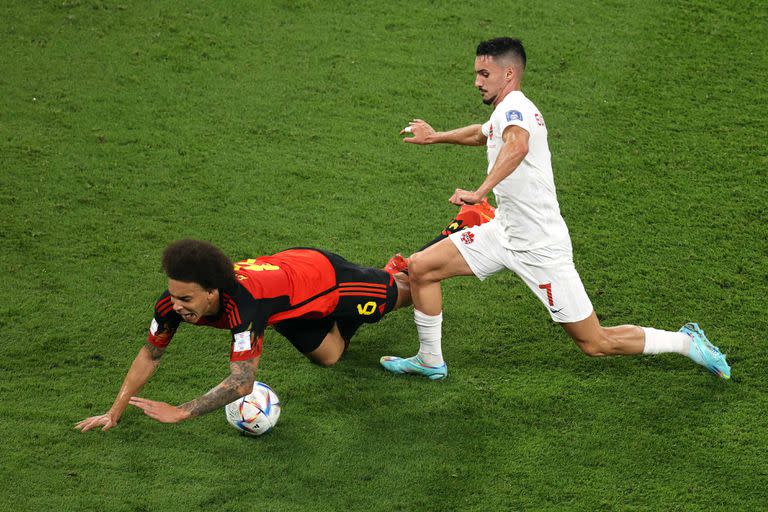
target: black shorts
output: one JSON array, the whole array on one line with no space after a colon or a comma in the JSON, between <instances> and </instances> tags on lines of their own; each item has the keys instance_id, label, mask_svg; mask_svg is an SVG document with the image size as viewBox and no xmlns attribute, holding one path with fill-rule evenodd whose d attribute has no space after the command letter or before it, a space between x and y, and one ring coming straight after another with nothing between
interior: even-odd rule
<instances>
[{"instance_id":1,"label":"black shorts","mask_svg":"<svg viewBox=\"0 0 768 512\"><path fill-rule=\"evenodd\" d=\"M353 335L363 323L374 323L380 320L395 307L398 296L397 284L392 276L383 270L356 265L335 254L323 251L319 251L327 257L336 272L336 285L334 292L338 291L339 297L338 304L331 314L322 318L300 318L285 320L274 324L275 330L285 337L301 352L305 354L316 350L336 323L339 327L340 333L348 345Z\"/></svg>"}]
</instances>

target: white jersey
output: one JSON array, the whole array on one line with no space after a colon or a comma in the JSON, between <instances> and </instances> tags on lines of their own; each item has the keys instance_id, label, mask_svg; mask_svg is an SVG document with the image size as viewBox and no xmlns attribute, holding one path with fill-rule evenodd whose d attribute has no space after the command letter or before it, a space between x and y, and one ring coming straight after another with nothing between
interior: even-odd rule
<instances>
[{"instance_id":1,"label":"white jersey","mask_svg":"<svg viewBox=\"0 0 768 512\"><path fill-rule=\"evenodd\" d=\"M498 104L488 121L481 128L487 139L488 174L493 167L503 144L502 134L507 127L513 125L520 126L529 133L528 154L513 173L493 188L498 208L496 214L502 246L512 250L521 251L536 249L569 239L568 229L561 215L557 199L544 119L534 104L520 91L512 91Z\"/></svg>"}]
</instances>

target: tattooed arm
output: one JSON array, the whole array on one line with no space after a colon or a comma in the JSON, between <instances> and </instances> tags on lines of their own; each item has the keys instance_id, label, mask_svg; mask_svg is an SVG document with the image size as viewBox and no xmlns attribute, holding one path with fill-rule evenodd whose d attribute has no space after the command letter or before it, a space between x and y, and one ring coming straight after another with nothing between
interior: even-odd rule
<instances>
[{"instance_id":1,"label":"tattooed arm","mask_svg":"<svg viewBox=\"0 0 768 512\"><path fill-rule=\"evenodd\" d=\"M115 426L119 421L132 396L138 393L150 378L159 364L161 357L165 350L146 342L137 355L128 371L112 406L109 411L104 414L87 418L76 424L75 428L85 432L100 425L104 431Z\"/></svg>"},{"instance_id":2,"label":"tattooed arm","mask_svg":"<svg viewBox=\"0 0 768 512\"><path fill-rule=\"evenodd\" d=\"M217 409L251 392L254 386L255 372L259 357L246 361L239 361L230 363L230 375L218 385L203 396L181 405L181 409L188 412L190 418L202 415Z\"/></svg>"},{"instance_id":3,"label":"tattooed arm","mask_svg":"<svg viewBox=\"0 0 768 512\"><path fill-rule=\"evenodd\" d=\"M257 366L260 357L256 357L250 360L230 362L230 375L219 384L204 395L178 407L163 402L159 402L138 397L131 397L129 403L142 409L147 415L156 420L165 423L175 423L199 416L220 408L240 397L244 396L252 391Z\"/></svg>"}]
</instances>

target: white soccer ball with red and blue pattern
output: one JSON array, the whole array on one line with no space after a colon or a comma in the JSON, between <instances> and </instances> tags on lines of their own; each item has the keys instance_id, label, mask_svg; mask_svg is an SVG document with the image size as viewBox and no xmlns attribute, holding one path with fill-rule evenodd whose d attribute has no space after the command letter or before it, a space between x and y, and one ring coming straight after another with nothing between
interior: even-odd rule
<instances>
[{"instance_id":1,"label":"white soccer ball with red and blue pattern","mask_svg":"<svg viewBox=\"0 0 768 512\"><path fill-rule=\"evenodd\" d=\"M236 400L226 406L225 411L227 421L234 427L247 435L260 436L271 430L278 421L281 411L281 405L277 394L266 384L256 381L250 394Z\"/></svg>"}]
</instances>

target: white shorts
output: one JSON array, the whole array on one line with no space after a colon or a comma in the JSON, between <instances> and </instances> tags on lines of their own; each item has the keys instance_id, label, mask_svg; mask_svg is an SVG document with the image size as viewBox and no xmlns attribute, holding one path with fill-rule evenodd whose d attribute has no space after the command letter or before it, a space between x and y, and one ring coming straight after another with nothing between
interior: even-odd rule
<instances>
[{"instance_id":1,"label":"white shorts","mask_svg":"<svg viewBox=\"0 0 768 512\"><path fill-rule=\"evenodd\" d=\"M449 237L461 254L476 277L482 280L506 268L516 273L534 293L547 308L553 321L560 323L569 323L584 320L592 313L593 307L573 263L571 243L568 238L555 245L528 251L514 251L506 248L501 244L496 220L454 233Z\"/></svg>"}]
</instances>

